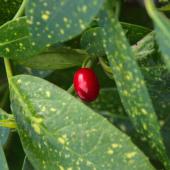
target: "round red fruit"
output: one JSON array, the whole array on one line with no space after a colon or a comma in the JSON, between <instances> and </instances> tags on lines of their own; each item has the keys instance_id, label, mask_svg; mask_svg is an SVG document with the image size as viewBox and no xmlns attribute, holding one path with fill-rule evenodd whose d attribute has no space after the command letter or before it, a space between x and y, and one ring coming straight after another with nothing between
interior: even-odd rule
<instances>
[{"instance_id":1,"label":"round red fruit","mask_svg":"<svg viewBox=\"0 0 170 170\"><path fill-rule=\"evenodd\" d=\"M96 75L92 69L90 68L82 68L75 72L74 79L73 84L74 82L74 87L75 91L79 97L83 100L88 102L93 101L96 99L99 93L99 82Z\"/></svg>"}]
</instances>

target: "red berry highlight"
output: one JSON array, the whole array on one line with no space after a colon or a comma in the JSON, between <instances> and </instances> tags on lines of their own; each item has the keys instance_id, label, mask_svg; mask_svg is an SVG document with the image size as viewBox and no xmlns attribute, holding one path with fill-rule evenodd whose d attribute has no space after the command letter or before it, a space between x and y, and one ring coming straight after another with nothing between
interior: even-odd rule
<instances>
[{"instance_id":1,"label":"red berry highlight","mask_svg":"<svg viewBox=\"0 0 170 170\"><path fill-rule=\"evenodd\" d=\"M97 97L98 96L100 87L99 86L99 82L96 75L92 69L90 68L82 68L75 72L73 83L75 91L80 98L85 101L88 102L94 101Z\"/></svg>"}]
</instances>

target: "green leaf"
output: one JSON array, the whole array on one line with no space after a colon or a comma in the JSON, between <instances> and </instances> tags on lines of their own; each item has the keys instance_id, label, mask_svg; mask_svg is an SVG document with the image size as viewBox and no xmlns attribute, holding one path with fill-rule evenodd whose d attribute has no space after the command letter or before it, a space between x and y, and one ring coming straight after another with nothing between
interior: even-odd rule
<instances>
[{"instance_id":1,"label":"green leaf","mask_svg":"<svg viewBox=\"0 0 170 170\"><path fill-rule=\"evenodd\" d=\"M21 75L12 78L10 82L12 110L15 114L19 132L24 149L30 161L35 169L70 169L105 169L109 170L124 169L142 170L145 169L149 170L153 168L146 157L134 145L127 136L122 133L116 128L113 126L106 120L73 97L65 91L42 79L31 76Z\"/></svg>"},{"instance_id":2,"label":"green leaf","mask_svg":"<svg viewBox=\"0 0 170 170\"><path fill-rule=\"evenodd\" d=\"M104 1L105 0L83 0L79 1L75 0L69 0L65 1L61 0L55 1L57 0L39 0L33 1L35 0L29 0L28 3L26 10L26 14L28 17L28 22L30 25L30 29L32 36L33 40L35 41L36 45L37 46L41 48L55 43L62 42L69 40L81 33L89 24L96 15L102 6Z\"/></svg>"},{"instance_id":3,"label":"green leaf","mask_svg":"<svg viewBox=\"0 0 170 170\"><path fill-rule=\"evenodd\" d=\"M3 149L1 143L0 145L0 169L3 170L8 170L8 166L6 160Z\"/></svg>"},{"instance_id":4,"label":"green leaf","mask_svg":"<svg viewBox=\"0 0 170 170\"><path fill-rule=\"evenodd\" d=\"M9 135L10 132L8 128L0 127L0 144L5 145L7 142ZM3 120L7 120L11 118L11 115L7 114L5 111L0 108L0 121Z\"/></svg>"},{"instance_id":5,"label":"green leaf","mask_svg":"<svg viewBox=\"0 0 170 170\"><path fill-rule=\"evenodd\" d=\"M39 77L44 78L48 77L51 73L52 75L53 70L40 70L34 69L27 67L22 66L24 65L20 65L16 63L13 63L13 71L16 75L21 74L26 74L35 76Z\"/></svg>"},{"instance_id":6,"label":"green leaf","mask_svg":"<svg viewBox=\"0 0 170 170\"><path fill-rule=\"evenodd\" d=\"M116 88L109 87L111 88L104 88L100 89L100 93L97 99L93 102L89 104L88 105L93 109L98 112L99 112L104 115L108 115L108 114L112 115L115 114L121 116L126 114L124 109L121 103L120 97Z\"/></svg>"},{"instance_id":7,"label":"green leaf","mask_svg":"<svg viewBox=\"0 0 170 170\"><path fill-rule=\"evenodd\" d=\"M11 20L16 13L22 1L23 0L0 0L1 7L0 8L0 25L1 25L9 20Z\"/></svg>"},{"instance_id":8,"label":"green leaf","mask_svg":"<svg viewBox=\"0 0 170 170\"><path fill-rule=\"evenodd\" d=\"M151 30L145 27L133 24L122 22L121 23L122 27L125 31L127 37L130 43L130 44L134 44L148 34Z\"/></svg>"},{"instance_id":9,"label":"green leaf","mask_svg":"<svg viewBox=\"0 0 170 170\"><path fill-rule=\"evenodd\" d=\"M47 51L33 57L22 60L21 59L17 61L19 64L24 65L31 68L43 70L62 69L64 69L76 66L81 66L85 58L89 56L88 55L85 51L76 49L72 49L67 47L60 47L58 48L54 48L50 49Z\"/></svg>"},{"instance_id":10,"label":"green leaf","mask_svg":"<svg viewBox=\"0 0 170 170\"><path fill-rule=\"evenodd\" d=\"M27 157L25 157L23 165L22 170L34 170L34 169L31 164Z\"/></svg>"},{"instance_id":11,"label":"green leaf","mask_svg":"<svg viewBox=\"0 0 170 170\"><path fill-rule=\"evenodd\" d=\"M105 55L105 51L102 44L102 38L101 40L102 34L101 36L102 32L102 28L100 27L94 27L96 28L91 28L86 31L82 34L80 44L81 42L81 47L87 51L87 52L93 56L103 56Z\"/></svg>"},{"instance_id":12,"label":"green leaf","mask_svg":"<svg viewBox=\"0 0 170 170\"><path fill-rule=\"evenodd\" d=\"M94 27L96 28L91 28L86 31L82 34L80 44L81 42L81 47L87 51L90 54L94 56L103 56L105 55L105 51L102 44L102 35L101 37L102 31L102 27ZM155 38L153 33L154 32L150 33L137 42L137 44L133 45L132 48L135 54L135 57L140 60L154 53L156 50L154 38ZM127 31L127 36L132 37L132 30L129 29L129 31ZM125 26L123 23L124 28L128 27L128 25ZM139 36L141 35L139 33L138 32ZM141 37L144 36L142 34ZM130 40L133 41L133 40L134 39Z\"/></svg>"},{"instance_id":13,"label":"green leaf","mask_svg":"<svg viewBox=\"0 0 170 170\"><path fill-rule=\"evenodd\" d=\"M153 21L155 26L156 38L157 41L161 52L162 52L163 57L166 65L169 70L170 70L170 38L170 20L165 16L162 13L158 12L153 3L151 0L147 0L146 3L146 7L149 14Z\"/></svg>"},{"instance_id":14,"label":"green leaf","mask_svg":"<svg viewBox=\"0 0 170 170\"><path fill-rule=\"evenodd\" d=\"M0 27L0 57L4 57L13 59L30 57L37 53L37 49L35 46L35 44L31 39L29 35L28 26L28 25L26 21L26 17L22 17L15 20L10 21L6 23Z\"/></svg>"},{"instance_id":15,"label":"green leaf","mask_svg":"<svg viewBox=\"0 0 170 170\"><path fill-rule=\"evenodd\" d=\"M109 60L112 70L117 86L121 99L123 105L138 133L142 135L148 142L151 148L162 162L168 170L170 167L170 162L165 150L165 147L162 140L159 123L155 112L149 95L142 75L140 70L135 60L134 55L126 38L120 23L116 20L114 18L111 11L107 12L107 17L105 23L103 31L103 45L105 48L108 60Z\"/></svg>"},{"instance_id":16,"label":"green leaf","mask_svg":"<svg viewBox=\"0 0 170 170\"><path fill-rule=\"evenodd\" d=\"M157 55L158 57L158 51L155 40L155 36L154 32L152 32L148 34L140 40L134 45L133 44L132 49L134 53L137 60L141 60L147 58L147 57L153 55Z\"/></svg>"}]
</instances>

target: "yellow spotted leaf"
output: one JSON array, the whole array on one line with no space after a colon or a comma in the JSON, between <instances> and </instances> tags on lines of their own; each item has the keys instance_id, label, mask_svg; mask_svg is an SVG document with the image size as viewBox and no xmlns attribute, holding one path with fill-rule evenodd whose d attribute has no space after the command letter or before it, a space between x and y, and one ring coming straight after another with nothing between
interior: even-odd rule
<instances>
[{"instance_id":1,"label":"yellow spotted leaf","mask_svg":"<svg viewBox=\"0 0 170 170\"><path fill-rule=\"evenodd\" d=\"M57 169L61 170L92 169L101 170L105 169L110 170L116 170L120 169L125 170L141 170L145 169L150 170L154 169L146 157L132 142L128 136L124 134L105 119L62 89L42 79L36 77L25 75L20 75L12 78L10 82L11 100L11 106L16 119L18 130L23 147L30 162L36 170L49 170Z\"/></svg>"},{"instance_id":2,"label":"yellow spotted leaf","mask_svg":"<svg viewBox=\"0 0 170 170\"><path fill-rule=\"evenodd\" d=\"M50 44L62 42L69 40L76 36L86 29L92 20L97 14L101 7L102 7L104 0L64 0L29 0L28 3L26 10L26 14L28 17L28 22L30 26L30 32L38 47L40 47L49 46Z\"/></svg>"},{"instance_id":3,"label":"yellow spotted leaf","mask_svg":"<svg viewBox=\"0 0 170 170\"><path fill-rule=\"evenodd\" d=\"M165 167L168 169L170 168L170 162L165 149L161 135L160 130L160 126L147 89L143 76L135 59L135 56L131 49L129 44L125 36L125 34L120 24L114 17L112 11L108 9L106 17L105 24L103 30L103 46L105 49L106 54L109 61L116 84L121 98L122 103L132 122L135 127L136 131L143 136L150 146L151 150L153 150L157 156L158 159L161 160Z\"/></svg>"}]
</instances>

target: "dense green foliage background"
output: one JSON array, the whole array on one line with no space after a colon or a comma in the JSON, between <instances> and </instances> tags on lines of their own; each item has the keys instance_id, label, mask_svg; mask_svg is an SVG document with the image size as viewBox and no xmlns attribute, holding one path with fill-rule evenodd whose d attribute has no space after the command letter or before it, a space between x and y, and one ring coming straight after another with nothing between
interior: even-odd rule
<instances>
[{"instance_id":1,"label":"dense green foliage background","mask_svg":"<svg viewBox=\"0 0 170 170\"><path fill-rule=\"evenodd\" d=\"M155 3L151 0L146 0L145 5L136 1L110 0L23 0L0 0L0 103L0 170L75 170L79 169L84 170L120 170L145 170L161 169L170 170L170 50L170 22L168 18L170 9L168 0L163 2L161 0ZM100 93L96 101L89 103L82 102L75 94L72 86L72 82L75 71L82 66L92 67L99 78L101 88Z\"/></svg>"}]
</instances>

